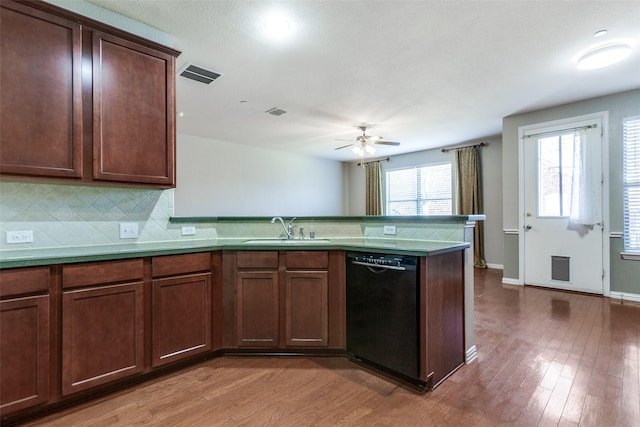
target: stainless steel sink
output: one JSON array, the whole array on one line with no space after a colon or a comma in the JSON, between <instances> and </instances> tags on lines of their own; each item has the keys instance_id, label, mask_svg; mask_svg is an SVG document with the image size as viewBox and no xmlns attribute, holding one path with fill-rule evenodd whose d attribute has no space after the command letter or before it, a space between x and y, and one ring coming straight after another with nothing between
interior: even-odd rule
<instances>
[{"instance_id":1,"label":"stainless steel sink","mask_svg":"<svg viewBox=\"0 0 640 427\"><path fill-rule=\"evenodd\" d=\"M281 244L288 245L297 245L320 244L326 244L331 241L328 239L273 239L267 238L263 239L257 238L259 239L252 239L244 241L243 244L249 244L258 245L262 244L267 245Z\"/></svg>"}]
</instances>

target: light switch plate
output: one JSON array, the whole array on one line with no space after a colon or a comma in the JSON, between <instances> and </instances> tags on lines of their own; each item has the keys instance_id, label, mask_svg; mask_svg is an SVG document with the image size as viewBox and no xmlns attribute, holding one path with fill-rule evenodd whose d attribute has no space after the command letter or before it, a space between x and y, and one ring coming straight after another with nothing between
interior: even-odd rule
<instances>
[{"instance_id":1,"label":"light switch plate","mask_svg":"<svg viewBox=\"0 0 640 427\"><path fill-rule=\"evenodd\" d=\"M28 243L33 242L33 230L25 230L23 231L6 231L6 238L7 244Z\"/></svg>"},{"instance_id":2,"label":"light switch plate","mask_svg":"<svg viewBox=\"0 0 640 427\"><path fill-rule=\"evenodd\" d=\"M385 225L383 229L383 233L386 235L396 235L396 226L394 225Z\"/></svg>"},{"instance_id":3,"label":"light switch plate","mask_svg":"<svg viewBox=\"0 0 640 427\"><path fill-rule=\"evenodd\" d=\"M136 223L120 223L120 238L123 239L131 239L138 238L138 224Z\"/></svg>"},{"instance_id":4,"label":"light switch plate","mask_svg":"<svg viewBox=\"0 0 640 427\"><path fill-rule=\"evenodd\" d=\"M197 234L196 233L196 227L194 226L182 226L181 231L182 236L193 235Z\"/></svg>"}]
</instances>

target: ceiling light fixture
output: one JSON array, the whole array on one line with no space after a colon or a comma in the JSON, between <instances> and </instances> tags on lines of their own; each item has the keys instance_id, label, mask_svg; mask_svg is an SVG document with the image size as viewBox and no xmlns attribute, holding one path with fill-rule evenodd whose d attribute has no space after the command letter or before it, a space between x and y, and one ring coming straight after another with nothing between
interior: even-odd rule
<instances>
[{"instance_id":1,"label":"ceiling light fixture","mask_svg":"<svg viewBox=\"0 0 640 427\"><path fill-rule=\"evenodd\" d=\"M629 56L631 52L631 47L629 44L621 42L617 42L596 47L580 55L576 62L577 64L577 68L583 70L589 70L602 68L614 64L623 60Z\"/></svg>"},{"instance_id":2,"label":"ceiling light fixture","mask_svg":"<svg viewBox=\"0 0 640 427\"><path fill-rule=\"evenodd\" d=\"M288 18L284 13L278 12L271 12L270 14L266 15L263 21L264 26L267 36L275 40L281 40L286 38L292 31L291 23Z\"/></svg>"},{"instance_id":3,"label":"ceiling light fixture","mask_svg":"<svg viewBox=\"0 0 640 427\"><path fill-rule=\"evenodd\" d=\"M364 168L364 161L367 154L372 155L376 152L375 148L370 145L366 140L359 140L357 144L352 148L352 152L356 155L360 157L360 163Z\"/></svg>"},{"instance_id":4,"label":"ceiling light fixture","mask_svg":"<svg viewBox=\"0 0 640 427\"><path fill-rule=\"evenodd\" d=\"M607 30L603 29L604 30L600 30L594 33L593 36L594 38L598 38L603 36L607 34Z\"/></svg>"}]
</instances>

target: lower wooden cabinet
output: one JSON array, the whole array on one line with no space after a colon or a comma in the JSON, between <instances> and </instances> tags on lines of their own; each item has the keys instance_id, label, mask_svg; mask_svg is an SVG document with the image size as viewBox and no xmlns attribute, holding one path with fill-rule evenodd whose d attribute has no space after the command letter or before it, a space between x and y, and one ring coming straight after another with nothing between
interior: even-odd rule
<instances>
[{"instance_id":1,"label":"lower wooden cabinet","mask_svg":"<svg viewBox=\"0 0 640 427\"><path fill-rule=\"evenodd\" d=\"M286 345L298 347L326 347L328 343L328 271L286 271L286 308L285 313Z\"/></svg>"},{"instance_id":2,"label":"lower wooden cabinet","mask_svg":"<svg viewBox=\"0 0 640 427\"><path fill-rule=\"evenodd\" d=\"M276 251L248 252L241 251L231 255L231 259L235 259L234 267L230 272L234 278L234 286L229 290L235 292L235 345L239 347L249 347L279 349L293 347L328 347L329 340L329 256L327 251L294 251L280 252Z\"/></svg>"},{"instance_id":3,"label":"lower wooden cabinet","mask_svg":"<svg viewBox=\"0 0 640 427\"><path fill-rule=\"evenodd\" d=\"M152 366L157 367L176 360L211 349L211 297L210 274L205 273L178 277L153 280L152 341Z\"/></svg>"},{"instance_id":4,"label":"lower wooden cabinet","mask_svg":"<svg viewBox=\"0 0 640 427\"><path fill-rule=\"evenodd\" d=\"M155 278L152 283L152 320L151 324L152 334L152 366L156 367L197 354L209 351L212 347L212 318L211 262L209 253L200 253L174 256L158 257L153 259L153 276L169 275L169 277Z\"/></svg>"},{"instance_id":5,"label":"lower wooden cabinet","mask_svg":"<svg viewBox=\"0 0 640 427\"><path fill-rule=\"evenodd\" d=\"M62 303L62 319L63 323L62 344L62 394L67 395L132 375L143 371L144 353L144 318L143 281L138 282L103 286L64 292Z\"/></svg>"},{"instance_id":6,"label":"lower wooden cabinet","mask_svg":"<svg viewBox=\"0 0 640 427\"><path fill-rule=\"evenodd\" d=\"M62 271L62 380L61 389L64 396L143 372L144 366L144 304L143 259L138 259L65 265Z\"/></svg>"},{"instance_id":7,"label":"lower wooden cabinet","mask_svg":"<svg viewBox=\"0 0 640 427\"><path fill-rule=\"evenodd\" d=\"M237 311L236 315L237 345L243 347L277 347L279 342L279 305L278 270L272 271L238 271L236 277L236 291Z\"/></svg>"},{"instance_id":8,"label":"lower wooden cabinet","mask_svg":"<svg viewBox=\"0 0 640 427\"><path fill-rule=\"evenodd\" d=\"M0 301L0 411L2 415L44 403L48 400L49 374L49 295L43 295Z\"/></svg>"},{"instance_id":9,"label":"lower wooden cabinet","mask_svg":"<svg viewBox=\"0 0 640 427\"><path fill-rule=\"evenodd\" d=\"M0 344L0 412L2 416L48 403L49 399L51 369L50 368L50 330L51 299L49 294L50 276L50 267L31 267L0 270Z\"/></svg>"}]
</instances>

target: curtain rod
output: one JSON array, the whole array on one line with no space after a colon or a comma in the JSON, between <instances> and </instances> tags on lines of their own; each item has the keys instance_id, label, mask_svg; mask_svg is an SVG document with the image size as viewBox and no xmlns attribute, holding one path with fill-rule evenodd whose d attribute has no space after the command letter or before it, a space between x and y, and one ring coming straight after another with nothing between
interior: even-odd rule
<instances>
[{"instance_id":1,"label":"curtain rod","mask_svg":"<svg viewBox=\"0 0 640 427\"><path fill-rule=\"evenodd\" d=\"M485 147L489 145L490 144L486 143L482 142L482 143L472 145L464 146L449 148L442 148L441 152L445 153L452 150L456 151L461 149L475 147Z\"/></svg>"},{"instance_id":2,"label":"curtain rod","mask_svg":"<svg viewBox=\"0 0 640 427\"><path fill-rule=\"evenodd\" d=\"M390 159L390 157L385 158L372 161L360 163L357 163L357 166L363 166L367 164L374 163L378 163L384 161L389 161Z\"/></svg>"},{"instance_id":3,"label":"curtain rod","mask_svg":"<svg viewBox=\"0 0 640 427\"><path fill-rule=\"evenodd\" d=\"M589 129L593 128L597 128L599 126L596 124L592 124L590 125L583 126L577 127L573 127L551 131L542 132L538 133L530 134L523 135L523 138L528 138L536 136L551 134L556 134L561 132L570 131Z\"/></svg>"}]
</instances>

